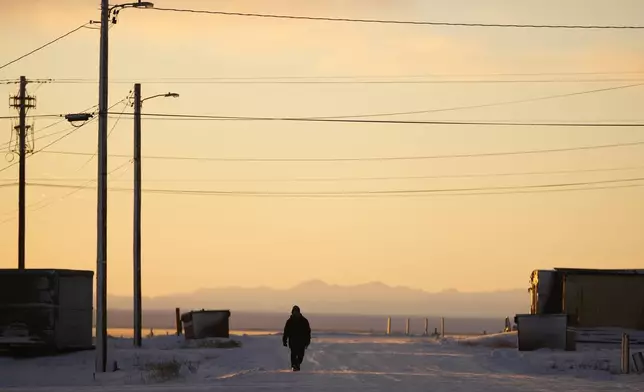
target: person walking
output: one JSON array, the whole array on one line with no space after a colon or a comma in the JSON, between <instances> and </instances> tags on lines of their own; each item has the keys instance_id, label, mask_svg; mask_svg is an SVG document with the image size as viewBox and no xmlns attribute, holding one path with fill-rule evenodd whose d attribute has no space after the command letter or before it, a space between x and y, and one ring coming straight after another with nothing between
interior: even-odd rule
<instances>
[{"instance_id":1,"label":"person walking","mask_svg":"<svg viewBox=\"0 0 644 392\"><path fill-rule=\"evenodd\" d=\"M295 305L292 309L290 318L286 322L283 335L283 345L290 348L291 360L291 366L293 371L299 371L304 358L305 352L311 341L311 330L309 322L302 314L300 308Z\"/></svg>"}]
</instances>

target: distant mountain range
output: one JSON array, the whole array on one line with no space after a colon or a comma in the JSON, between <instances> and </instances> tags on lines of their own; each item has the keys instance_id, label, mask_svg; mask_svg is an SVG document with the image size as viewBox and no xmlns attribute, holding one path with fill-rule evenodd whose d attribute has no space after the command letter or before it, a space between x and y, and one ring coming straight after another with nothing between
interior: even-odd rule
<instances>
[{"instance_id":1,"label":"distant mountain range","mask_svg":"<svg viewBox=\"0 0 644 392\"><path fill-rule=\"evenodd\" d=\"M346 315L436 316L455 317L504 317L527 312L529 308L529 299L527 291L523 289L492 292L466 293L450 290L434 293L403 287L392 287L379 282L352 286L331 285L317 280L303 283L290 289L281 290L262 287L256 288L243 288L233 287L225 288L203 289L190 293L156 297L143 297L143 305L146 310L162 310L166 311L179 307L184 311L192 309L229 309L234 312L247 312L288 313L293 304L297 304L307 313ZM132 301L131 297L110 296L108 305L110 309L132 309Z\"/></svg>"}]
</instances>

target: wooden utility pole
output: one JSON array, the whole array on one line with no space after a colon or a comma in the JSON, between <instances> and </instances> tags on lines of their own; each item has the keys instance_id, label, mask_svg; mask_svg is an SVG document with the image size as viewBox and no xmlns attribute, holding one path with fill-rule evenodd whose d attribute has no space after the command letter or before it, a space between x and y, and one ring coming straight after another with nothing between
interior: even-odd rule
<instances>
[{"instance_id":1,"label":"wooden utility pole","mask_svg":"<svg viewBox=\"0 0 644 392\"><path fill-rule=\"evenodd\" d=\"M108 347L107 342L108 338L107 333L107 216L107 183L108 151L107 147L108 121L108 96L109 84L108 71L109 33L111 8L108 0L101 0L100 39L99 72L99 104L97 166L97 230L96 303L96 352L95 367L97 373L105 373L107 369Z\"/></svg>"},{"instance_id":2,"label":"wooden utility pole","mask_svg":"<svg viewBox=\"0 0 644 392\"><path fill-rule=\"evenodd\" d=\"M630 374L630 337L628 334L624 333L622 337L621 350L621 370L622 374Z\"/></svg>"},{"instance_id":3,"label":"wooden utility pole","mask_svg":"<svg viewBox=\"0 0 644 392\"><path fill-rule=\"evenodd\" d=\"M181 336L183 331L182 324L180 308L176 308L175 310L175 314L176 332L177 336Z\"/></svg>"},{"instance_id":4,"label":"wooden utility pole","mask_svg":"<svg viewBox=\"0 0 644 392\"><path fill-rule=\"evenodd\" d=\"M154 98L163 97L179 98L179 94L170 92L165 94L158 94L146 98L142 98L141 93L141 84L137 82L134 86L134 123L133 140L134 182L133 187L134 191L133 222L133 244L134 308L134 343L136 347L141 347L142 338L141 334L142 328L142 309L141 244L141 236L142 174L141 163L142 165L141 146L141 110L143 102Z\"/></svg>"},{"instance_id":5,"label":"wooden utility pole","mask_svg":"<svg viewBox=\"0 0 644 392\"><path fill-rule=\"evenodd\" d=\"M445 338L445 318L441 318L441 337L444 338Z\"/></svg>"},{"instance_id":6,"label":"wooden utility pole","mask_svg":"<svg viewBox=\"0 0 644 392\"><path fill-rule=\"evenodd\" d=\"M134 87L134 111L135 115L134 122L134 149L133 153L134 163L134 175L133 240L134 294L134 345L141 348L142 340L142 301L141 278L141 104L142 100L141 95L141 86L138 82Z\"/></svg>"},{"instance_id":7,"label":"wooden utility pole","mask_svg":"<svg viewBox=\"0 0 644 392\"><path fill-rule=\"evenodd\" d=\"M35 108L35 98L27 95L26 86L27 88L27 78L21 75L20 82L19 95L11 97L11 102L10 106L18 110L19 114L19 124L13 129L17 130L19 162L19 206L18 261L18 269L25 269L26 220L26 165L27 143L27 133L30 128L26 123L26 118L28 109Z\"/></svg>"}]
</instances>

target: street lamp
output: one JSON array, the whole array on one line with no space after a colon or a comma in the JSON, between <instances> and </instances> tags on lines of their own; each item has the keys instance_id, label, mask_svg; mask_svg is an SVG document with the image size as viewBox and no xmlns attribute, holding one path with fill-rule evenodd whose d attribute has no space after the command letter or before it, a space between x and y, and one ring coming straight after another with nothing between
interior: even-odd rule
<instances>
[{"instance_id":1,"label":"street lamp","mask_svg":"<svg viewBox=\"0 0 644 392\"><path fill-rule=\"evenodd\" d=\"M160 97L164 97L179 98L180 96L180 94L176 93L168 92L170 93L160 94L159 94L145 98L141 100L141 104L146 101L149 100Z\"/></svg>"},{"instance_id":2,"label":"street lamp","mask_svg":"<svg viewBox=\"0 0 644 392\"><path fill-rule=\"evenodd\" d=\"M110 16L116 18L120 10L127 8L153 8L153 3L140 1L132 3L109 6L109 0L101 0L100 40L99 103L98 137L97 210L97 267L96 320L96 372L105 372L107 367L107 161L108 91L108 61Z\"/></svg>"},{"instance_id":3,"label":"street lamp","mask_svg":"<svg viewBox=\"0 0 644 392\"><path fill-rule=\"evenodd\" d=\"M133 154L134 162L134 184L133 249L134 285L134 318L133 322L134 330L134 345L141 348L142 342L142 321L141 256L141 175L141 108L143 102L149 100L160 97L165 97L178 98L180 94L174 93L159 94L141 99L141 86L138 82L134 87L134 150Z\"/></svg>"}]
</instances>

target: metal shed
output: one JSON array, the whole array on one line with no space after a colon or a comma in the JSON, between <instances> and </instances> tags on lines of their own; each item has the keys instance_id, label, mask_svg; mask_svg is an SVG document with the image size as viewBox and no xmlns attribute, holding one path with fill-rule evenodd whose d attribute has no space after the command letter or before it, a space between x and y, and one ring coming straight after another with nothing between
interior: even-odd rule
<instances>
[{"instance_id":1,"label":"metal shed","mask_svg":"<svg viewBox=\"0 0 644 392\"><path fill-rule=\"evenodd\" d=\"M88 349L93 347L92 329L93 271L87 271L56 269L0 269L0 347L8 348L23 347L35 347L56 350Z\"/></svg>"},{"instance_id":2,"label":"metal shed","mask_svg":"<svg viewBox=\"0 0 644 392\"><path fill-rule=\"evenodd\" d=\"M181 320L183 324L186 339L222 338L229 338L230 333L229 322L231 314L230 310L200 310L186 313L181 316Z\"/></svg>"},{"instance_id":3,"label":"metal shed","mask_svg":"<svg viewBox=\"0 0 644 392\"><path fill-rule=\"evenodd\" d=\"M531 296L531 314L553 314L560 313L567 314L569 326L581 328L620 328L644 330L644 270L603 270L558 268L553 270L537 270L532 273L530 290Z\"/></svg>"}]
</instances>

